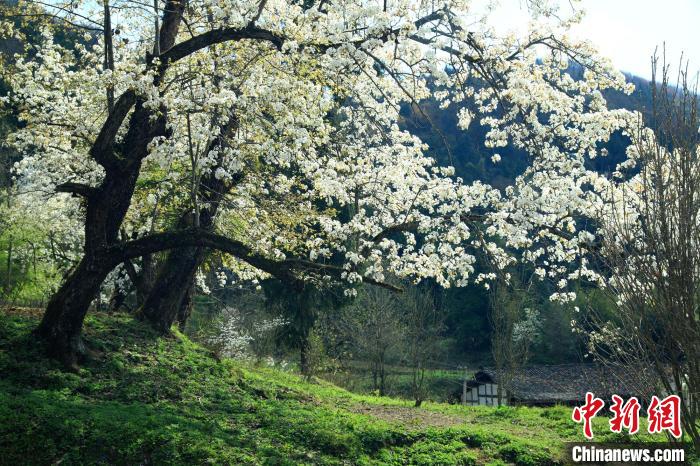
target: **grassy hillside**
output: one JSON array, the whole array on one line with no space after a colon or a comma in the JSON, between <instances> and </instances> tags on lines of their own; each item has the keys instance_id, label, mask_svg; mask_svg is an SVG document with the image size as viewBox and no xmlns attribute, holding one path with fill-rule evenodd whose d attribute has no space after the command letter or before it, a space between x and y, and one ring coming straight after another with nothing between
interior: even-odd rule
<instances>
[{"instance_id":1,"label":"grassy hillside","mask_svg":"<svg viewBox=\"0 0 700 466\"><path fill-rule=\"evenodd\" d=\"M562 441L580 439L580 428L570 421L570 408L516 408L493 409L431 404L417 410L401 400L356 395L322 381L307 383L295 375L270 369L253 367L230 360L218 361L205 349L181 335L157 340L148 328L125 315L92 315L86 324L86 338L91 348L100 352L78 373L65 373L45 358L29 334L39 316L33 311L0 311L0 464L446 464L503 464L534 465L557 464L563 460ZM596 439L617 440L623 437L606 434L605 419L597 419Z\"/></svg>"}]
</instances>

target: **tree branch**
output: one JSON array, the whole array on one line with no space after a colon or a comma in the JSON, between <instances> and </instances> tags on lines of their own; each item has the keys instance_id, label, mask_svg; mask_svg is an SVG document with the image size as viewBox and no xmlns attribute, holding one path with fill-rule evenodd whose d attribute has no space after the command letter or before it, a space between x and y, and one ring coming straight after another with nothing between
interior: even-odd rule
<instances>
[{"instance_id":1,"label":"tree branch","mask_svg":"<svg viewBox=\"0 0 700 466\"><path fill-rule=\"evenodd\" d=\"M186 0L168 0L163 9L163 15L158 42L159 48L161 52L166 51L174 45L179 28L181 19L182 21Z\"/></svg>"},{"instance_id":2,"label":"tree branch","mask_svg":"<svg viewBox=\"0 0 700 466\"><path fill-rule=\"evenodd\" d=\"M56 186L56 192L68 193L81 196L87 198L94 194L96 188L80 183L70 182L66 182Z\"/></svg>"},{"instance_id":3,"label":"tree branch","mask_svg":"<svg viewBox=\"0 0 700 466\"><path fill-rule=\"evenodd\" d=\"M274 260L254 251L247 245L239 241L224 237L199 228L193 228L184 230L154 234L108 247L105 252L108 259L114 261L116 265L129 259L164 250L186 247L206 247L228 253L256 268L263 271L288 284L299 286L303 285L303 278L299 277L297 273L306 272L327 275L340 280L343 273L348 272L341 267L299 259ZM395 291L402 291L402 289L390 284L363 277L363 282Z\"/></svg>"},{"instance_id":4,"label":"tree branch","mask_svg":"<svg viewBox=\"0 0 700 466\"><path fill-rule=\"evenodd\" d=\"M254 16L250 21L250 25L254 24L260 17L261 16L267 2L267 0L261 0L258 6L257 12Z\"/></svg>"},{"instance_id":5,"label":"tree branch","mask_svg":"<svg viewBox=\"0 0 700 466\"><path fill-rule=\"evenodd\" d=\"M176 45L160 55L161 67L165 67L197 51L215 44L234 40L253 39L268 41L272 43L277 49L281 49L284 41L282 37L276 35L270 31L250 25L243 28L235 28L215 29L191 38Z\"/></svg>"},{"instance_id":6,"label":"tree branch","mask_svg":"<svg viewBox=\"0 0 700 466\"><path fill-rule=\"evenodd\" d=\"M137 101L137 94L132 88L120 95L109 114L90 150L90 155L101 165L106 169L112 168L117 162L114 155L113 148L114 141L119 130L130 111ZM165 6L159 40L160 48L166 50L173 46L185 6L185 0L168 0ZM161 73L165 71L166 67L161 65Z\"/></svg>"},{"instance_id":7,"label":"tree branch","mask_svg":"<svg viewBox=\"0 0 700 466\"><path fill-rule=\"evenodd\" d=\"M90 150L90 155L101 165L106 168L110 168L114 162L113 158L113 144L116 136L124 120L133 106L135 105L137 99L136 94L133 90L128 90L121 94L114 106L113 111L110 112L97 137Z\"/></svg>"}]
</instances>

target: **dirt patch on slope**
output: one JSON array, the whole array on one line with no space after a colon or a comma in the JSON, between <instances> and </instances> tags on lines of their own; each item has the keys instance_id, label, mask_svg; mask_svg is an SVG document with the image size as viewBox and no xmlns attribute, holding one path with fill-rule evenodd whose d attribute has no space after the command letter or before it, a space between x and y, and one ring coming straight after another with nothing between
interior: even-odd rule
<instances>
[{"instance_id":1,"label":"dirt patch on slope","mask_svg":"<svg viewBox=\"0 0 700 466\"><path fill-rule=\"evenodd\" d=\"M29 317L35 317L39 318L42 317L45 310L44 308L25 307L11 306L2 306L0 309L0 313L8 315L24 316Z\"/></svg>"},{"instance_id":2,"label":"dirt patch on slope","mask_svg":"<svg viewBox=\"0 0 700 466\"><path fill-rule=\"evenodd\" d=\"M461 425L465 425L465 419L458 417L430 411L418 408L402 406L382 405L375 405L362 403L349 409L356 413L369 415L388 422L399 423L410 428L441 427L448 427Z\"/></svg>"}]
</instances>

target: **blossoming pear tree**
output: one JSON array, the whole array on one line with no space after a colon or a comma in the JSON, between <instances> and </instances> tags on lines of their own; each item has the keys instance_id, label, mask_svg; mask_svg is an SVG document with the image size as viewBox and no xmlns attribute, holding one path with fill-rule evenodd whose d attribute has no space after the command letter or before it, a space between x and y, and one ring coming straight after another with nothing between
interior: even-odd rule
<instances>
[{"instance_id":1,"label":"blossoming pear tree","mask_svg":"<svg viewBox=\"0 0 700 466\"><path fill-rule=\"evenodd\" d=\"M498 35L470 1L383 0L377 1L155 0L152 8L126 0L44 2L44 10L59 22L88 30L87 44L69 50L56 44L47 26L33 58L18 62L9 99L20 108L24 126L10 141L25 155L16 172L25 186L41 186L45 196L60 198L68 214L80 206L84 240L81 260L49 302L38 331L53 355L73 367L83 349L80 337L84 317L106 278L119 264L163 250L189 251L186 263L162 269L161 285L177 274L176 284L189 280L201 261L201 248L219 249L241 266L301 286L309 280L383 284L386 273L458 286L489 278L473 275L476 253L486 253L498 271L516 259L534 262L541 274L562 279L560 298L567 299L566 278L591 274L580 257L589 236L576 222L591 208L585 159L598 155L598 145L630 121L627 111L607 110L602 89L628 89L623 77L586 42L572 41L566 30L581 17L544 0L528 2L533 22L525 35ZM490 147L516 146L528 152L532 164L505 193L479 182L465 184L425 155L423 142L399 128L399 108L432 97L458 110L462 130L479 123L489 128L485 144ZM153 214L159 207L181 205L180 221L168 224ZM584 79L576 81L566 71L572 61L585 69Z\"/></svg>"}]
</instances>

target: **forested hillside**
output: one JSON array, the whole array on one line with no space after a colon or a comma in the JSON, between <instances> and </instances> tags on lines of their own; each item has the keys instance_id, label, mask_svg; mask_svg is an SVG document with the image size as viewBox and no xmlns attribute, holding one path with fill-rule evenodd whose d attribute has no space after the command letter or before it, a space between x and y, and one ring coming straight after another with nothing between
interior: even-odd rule
<instances>
[{"instance_id":1,"label":"forested hillside","mask_svg":"<svg viewBox=\"0 0 700 466\"><path fill-rule=\"evenodd\" d=\"M512 184L516 176L520 175L528 164L527 154L510 146L489 149L483 143L488 128L475 124L467 131L460 130L456 105L441 109L436 101L429 100L419 105L406 105L402 112L402 123L406 129L420 137L429 146L428 153L445 166L454 166L456 175L470 182L478 180L503 188ZM448 314L446 334L452 339L450 363L489 364L491 327L489 320L490 301L494 297L480 286L470 286L465 288L440 291L435 287ZM576 362L582 360L586 352L581 340L571 332L571 319L585 321L586 316L573 312L573 306L560 306L548 301L554 286L550 283L542 283L530 288L530 303L541 310L542 321L541 336L533 347L532 362L550 363ZM631 94L613 90L604 92L605 97L611 107L638 111L648 118L652 104L651 82L628 74L625 78L636 87ZM604 147L607 155L590 160L591 167L602 173L612 173L625 159L629 139L616 132ZM612 303L601 293L584 287L577 305L584 310L591 306L603 314L612 314ZM574 78L582 79L582 70L573 66L568 71ZM493 159L493 154L501 155L497 163Z\"/></svg>"},{"instance_id":2,"label":"forested hillside","mask_svg":"<svg viewBox=\"0 0 700 466\"><path fill-rule=\"evenodd\" d=\"M503 188L513 183L516 176L522 173L528 163L526 153L510 146L490 149L483 145L488 128L481 125L470 126L469 131L462 131L459 126L457 106L452 105L443 110L435 100L427 100L418 105L406 105L402 110L402 123L406 129L420 137L429 147L428 153L437 159L441 165L450 165L455 167L456 175L470 181L481 180ZM649 117L652 104L651 84L648 80L628 74L625 79L634 86L634 91L629 94L614 90L603 91L603 95L611 108L622 108L641 112L645 117ZM595 169L602 172L612 172L625 158L625 149L630 142L617 133L609 143L603 144L608 154L590 161ZM576 79L582 79L582 69L573 66L566 71ZM491 157L498 153L501 157L500 162L493 162Z\"/></svg>"}]
</instances>

